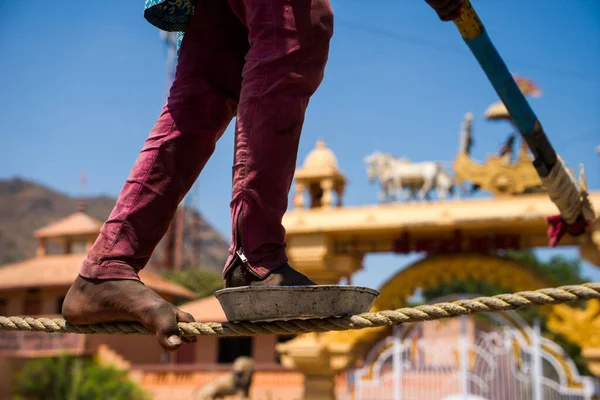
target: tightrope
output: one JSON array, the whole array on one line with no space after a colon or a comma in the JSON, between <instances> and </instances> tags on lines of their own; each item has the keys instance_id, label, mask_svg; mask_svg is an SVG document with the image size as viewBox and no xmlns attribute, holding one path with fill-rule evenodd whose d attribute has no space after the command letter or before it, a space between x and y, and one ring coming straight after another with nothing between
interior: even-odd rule
<instances>
[{"instance_id":1,"label":"tightrope","mask_svg":"<svg viewBox=\"0 0 600 400\"><path fill-rule=\"evenodd\" d=\"M197 322L189 323L178 323L182 336L252 336L272 334L291 334L334 331L352 330L397 325L414 322L428 321L478 313L511 310L527 307L565 303L579 300L600 299L600 281L578 285L572 285L506 294L425 305L367 313L345 317L320 319L294 320L268 322L204 323ZM89 325L73 325L62 319L23 317L0 317L0 331L20 331L58 333L137 335L151 335L155 334L139 323L126 322Z\"/></svg>"}]
</instances>

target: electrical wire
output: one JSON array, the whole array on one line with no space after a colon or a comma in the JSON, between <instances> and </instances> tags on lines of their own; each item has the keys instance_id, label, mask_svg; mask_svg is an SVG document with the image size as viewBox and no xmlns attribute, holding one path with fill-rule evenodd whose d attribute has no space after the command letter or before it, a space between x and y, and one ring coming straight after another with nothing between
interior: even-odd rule
<instances>
[{"instance_id":1,"label":"electrical wire","mask_svg":"<svg viewBox=\"0 0 600 400\"><path fill-rule=\"evenodd\" d=\"M471 57L467 49L462 49L457 46L449 46L445 44L392 31L382 28L339 18L336 21L336 25L358 30L376 36L383 37L400 42L421 47L433 49L440 52L466 57ZM595 77L584 74L580 72L556 68L551 68L534 63L519 61L510 61L511 65L527 68L555 75L564 78L570 78L600 84L600 77Z\"/></svg>"}]
</instances>

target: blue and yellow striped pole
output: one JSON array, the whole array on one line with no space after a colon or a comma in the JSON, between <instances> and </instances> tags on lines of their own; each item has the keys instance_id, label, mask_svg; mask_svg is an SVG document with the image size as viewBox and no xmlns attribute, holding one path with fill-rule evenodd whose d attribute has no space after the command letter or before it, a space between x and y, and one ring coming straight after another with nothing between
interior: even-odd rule
<instances>
[{"instance_id":1,"label":"blue and yellow striped pole","mask_svg":"<svg viewBox=\"0 0 600 400\"><path fill-rule=\"evenodd\" d=\"M595 217L590 204L581 196L574 179L552 146L539 121L489 37L480 19L469 0L463 0L463 11L460 17L454 21L463 39L477 60L495 90L507 109L519 131L534 156L533 164L537 171L552 200L561 212L561 216L568 225L573 225L583 217L588 222Z\"/></svg>"},{"instance_id":2,"label":"blue and yellow striped pole","mask_svg":"<svg viewBox=\"0 0 600 400\"><path fill-rule=\"evenodd\" d=\"M459 18L454 21L465 42L479 63L493 87L504 104L534 156L534 164L540 176L546 176L556 163L556 153L545 134L537 117L493 44L476 12L468 0L463 0L463 12Z\"/></svg>"}]
</instances>

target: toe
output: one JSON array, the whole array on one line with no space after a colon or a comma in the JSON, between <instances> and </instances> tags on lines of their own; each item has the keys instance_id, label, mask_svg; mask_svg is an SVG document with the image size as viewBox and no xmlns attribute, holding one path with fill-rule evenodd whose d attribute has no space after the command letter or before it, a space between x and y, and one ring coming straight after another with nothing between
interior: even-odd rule
<instances>
[{"instance_id":1,"label":"toe","mask_svg":"<svg viewBox=\"0 0 600 400\"><path fill-rule=\"evenodd\" d=\"M178 325L177 315L175 307L174 307L166 303L156 309L152 316L152 320L149 323L151 330L155 331L156 336L159 343L162 347L169 351L177 350L181 345L182 342Z\"/></svg>"}]
</instances>

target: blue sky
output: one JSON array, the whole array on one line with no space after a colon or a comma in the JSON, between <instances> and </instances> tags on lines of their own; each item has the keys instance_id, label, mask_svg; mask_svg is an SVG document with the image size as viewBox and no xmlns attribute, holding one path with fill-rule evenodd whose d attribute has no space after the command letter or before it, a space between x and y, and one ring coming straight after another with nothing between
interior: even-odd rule
<instances>
[{"instance_id":1,"label":"blue sky","mask_svg":"<svg viewBox=\"0 0 600 400\"><path fill-rule=\"evenodd\" d=\"M35 180L72 195L79 195L79 176L84 169L88 177L87 194L117 195L164 101L166 73L166 50L157 30L142 18L142 0L107 0L100 2L66 0L0 1L0 111L0 178L19 176ZM367 181L362 159L372 151L384 150L419 161L427 160L452 161L457 148L460 123L465 112L474 112L475 157L481 160L496 151L512 129L505 123L485 122L482 112L498 98L452 24L440 22L423 0L331 0L337 19L325 80L309 105L299 152L300 162L321 136L337 154L340 167L350 180L345 199L347 205L376 203L378 188ZM474 4L501 55L514 73L533 79L543 90L544 96L530 101L555 147L572 167L584 162L590 188L600 190L600 157L594 151L600 143L600 2L592 0L474 0ZM229 232L229 203L233 138L230 126L195 187L199 208L210 223L227 237ZM367 257L365 270L357 275L353 283L376 287L415 257L376 255ZM600 281L600 270L585 265L585 274ZM576 249L560 249L570 256L577 256ZM544 258L556 252L542 251Z\"/></svg>"}]
</instances>

